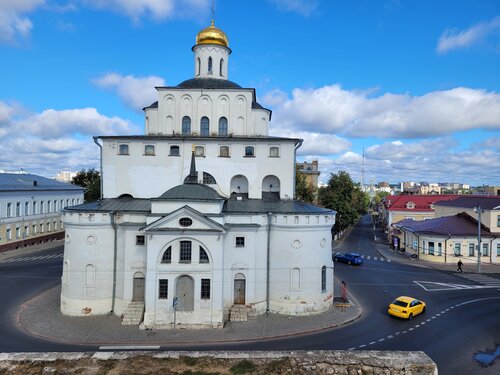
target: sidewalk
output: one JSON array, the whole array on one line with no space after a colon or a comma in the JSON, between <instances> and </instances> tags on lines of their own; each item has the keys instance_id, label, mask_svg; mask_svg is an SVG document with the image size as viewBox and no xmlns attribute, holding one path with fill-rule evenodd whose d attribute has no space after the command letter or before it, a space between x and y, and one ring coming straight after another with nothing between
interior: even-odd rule
<instances>
[{"instance_id":1,"label":"sidewalk","mask_svg":"<svg viewBox=\"0 0 500 375\"><path fill-rule=\"evenodd\" d=\"M120 317L113 315L105 316L71 317L65 316L59 311L60 301L60 286L45 292L22 305L17 320L20 326L29 333L51 341L76 344L103 345L149 345L153 344L165 346L175 345L177 347L184 345L239 342L270 339L309 333L334 328L350 322L358 318L362 311L358 304L353 301L351 307L333 307L327 312L311 316L298 317L273 314L265 314L246 322L229 322L224 329L208 329L142 330L135 326L122 326Z\"/></svg>"},{"instance_id":2,"label":"sidewalk","mask_svg":"<svg viewBox=\"0 0 500 375\"><path fill-rule=\"evenodd\" d=\"M378 228L374 228L374 234L375 250L384 257L391 260L391 262L396 262L411 265L417 267L430 268L443 271L456 272L457 266L455 262L446 264L419 259L412 259L411 256L413 253L397 251L394 251L386 241L385 236L382 229ZM481 274L500 273L500 265L481 263ZM477 263L464 263L463 269L465 273L477 273Z\"/></svg>"}]
</instances>

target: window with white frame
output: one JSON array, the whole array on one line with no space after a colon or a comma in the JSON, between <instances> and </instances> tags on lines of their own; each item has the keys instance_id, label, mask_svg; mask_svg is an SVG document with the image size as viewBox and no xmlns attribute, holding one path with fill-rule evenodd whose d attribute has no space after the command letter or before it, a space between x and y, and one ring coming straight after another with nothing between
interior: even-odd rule
<instances>
[{"instance_id":1,"label":"window with white frame","mask_svg":"<svg viewBox=\"0 0 500 375\"><path fill-rule=\"evenodd\" d=\"M44 201L40 201L40 214L43 214L45 210L45 203Z\"/></svg>"},{"instance_id":2,"label":"window with white frame","mask_svg":"<svg viewBox=\"0 0 500 375\"><path fill-rule=\"evenodd\" d=\"M500 256L500 243L498 243L496 249L496 253L497 257Z\"/></svg>"},{"instance_id":3,"label":"window with white frame","mask_svg":"<svg viewBox=\"0 0 500 375\"><path fill-rule=\"evenodd\" d=\"M245 149L245 157L254 157L255 155L255 150L254 146L246 146Z\"/></svg>"},{"instance_id":4,"label":"window with white frame","mask_svg":"<svg viewBox=\"0 0 500 375\"><path fill-rule=\"evenodd\" d=\"M482 256L489 256L489 244L487 243L483 243L482 246Z\"/></svg>"},{"instance_id":5,"label":"window with white frame","mask_svg":"<svg viewBox=\"0 0 500 375\"><path fill-rule=\"evenodd\" d=\"M191 118L188 116L184 116L182 119L182 135L190 135L191 133Z\"/></svg>"},{"instance_id":6,"label":"window with white frame","mask_svg":"<svg viewBox=\"0 0 500 375\"><path fill-rule=\"evenodd\" d=\"M209 136L210 132L209 120L208 117L204 116L201 118L200 125L200 135L203 136Z\"/></svg>"},{"instance_id":7,"label":"window with white frame","mask_svg":"<svg viewBox=\"0 0 500 375\"><path fill-rule=\"evenodd\" d=\"M127 144L121 144L119 145L118 154L121 155L129 155L129 145Z\"/></svg>"},{"instance_id":8,"label":"window with white frame","mask_svg":"<svg viewBox=\"0 0 500 375\"><path fill-rule=\"evenodd\" d=\"M279 147L270 147L269 152L269 156L272 157L278 157L280 156Z\"/></svg>"},{"instance_id":9,"label":"window with white frame","mask_svg":"<svg viewBox=\"0 0 500 375\"><path fill-rule=\"evenodd\" d=\"M6 210L6 217L12 217L12 203L8 202L10 203L7 203Z\"/></svg>"},{"instance_id":10,"label":"window with white frame","mask_svg":"<svg viewBox=\"0 0 500 375\"><path fill-rule=\"evenodd\" d=\"M182 263L190 263L191 261L191 241L180 241L180 255L179 262Z\"/></svg>"},{"instance_id":11,"label":"window with white frame","mask_svg":"<svg viewBox=\"0 0 500 375\"><path fill-rule=\"evenodd\" d=\"M34 215L38 213L37 210L37 202L35 201L33 201L33 209L32 214Z\"/></svg>"},{"instance_id":12,"label":"window with white frame","mask_svg":"<svg viewBox=\"0 0 500 375\"><path fill-rule=\"evenodd\" d=\"M454 248L454 255L456 256L460 256L461 254L461 243L455 243Z\"/></svg>"},{"instance_id":13,"label":"window with white frame","mask_svg":"<svg viewBox=\"0 0 500 375\"><path fill-rule=\"evenodd\" d=\"M170 151L169 156L180 156L180 149L178 145L171 145L170 147Z\"/></svg>"},{"instance_id":14,"label":"window with white frame","mask_svg":"<svg viewBox=\"0 0 500 375\"><path fill-rule=\"evenodd\" d=\"M16 202L16 216L19 217L21 216L21 202Z\"/></svg>"},{"instance_id":15,"label":"window with white frame","mask_svg":"<svg viewBox=\"0 0 500 375\"><path fill-rule=\"evenodd\" d=\"M205 150L204 146L196 146L195 149L195 156L200 157L206 156L205 155Z\"/></svg>"},{"instance_id":16,"label":"window with white frame","mask_svg":"<svg viewBox=\"0 0 500 375\"><path fill-rule=\"evenodd\" d=\"M154 156L155 154L155 146L153 145L145 145L144 148L144 155L147 156Z\"/></svg>"},{"instance_id":17,"label":"window with white frame","mask_svg":"<svg viewBox=\"0 0 500 375\"><path fill-rule=\"evenodd\" d=\"M11 240L12 238L12 233L10 228L7 228L6 231L6 238L7 240Z\"/></svg>"},{"instance_id":18,"label":"window with white frame","mask_svg":"<svg viewBox=\"0 0 500 375\"><path fill-rule=\"evenodd\" d=\"M32 233L33 235L37 234L37 225L35 224L33 225L32 226Z\"/></svg>"},{"instance_id":19,"label":"window with white frame","mask_svg":"<svg viewBox=\"0 0 500 375\"><path fill-rule=\"evenodd\" d=\"M25 202L24 209L24 215L28 215L30 214L29 209L29 202Z\"/></svg>"},{"instance_id":20,"label":"window with white frame","mask_svg":"<svg viewBox=\"0 0 500 375\"><path fill-rule=\"evenodd\" d=\"M219 156L222 157L229 157L229 146L220 146L219 151Z\"/></svg>"},{"instance_id":21,"label":"window with white frame","mask_svg":"<svg viewBox=\"0 0 500 375\"><path fill-rule=\"evenodd\" d=\"M245 237L241 236L237 236L235 239L235 246L238 247L244 247L245 245Z\"/></svg>"},{"instance_id":22,"label":"window with white frame","mask_svg":"<svg viewBox=\"0 0 500 375\"><path fill-rule=\"evenodd\" d=\"M159 293L158 298L161 299L168 299L168 279L159 279Z\"/></svg>"},{"instance_id":23,"label":"window with white frame","mask_svg":"<svg viewBox=\"0 0 500 375\"><path fill-rule=\"evenodd\" d=\"M474 256L475 254L475 250L476 244L474 243L469 243L468 246L468 255L470 256Z\"/></svg>"},{"instance_id":24,"label":"window with white frame","mask_svg":"<svg viewBox=\"0 0 500 375\"><path fill-rule=\"evenodd\" d=\"M16 232L16 237L17 239L21 237L21 232L20 227L16 227L15 234Z\"/></svg>"},{"instance_id":25,"label":"window with white frame","mask_svg":"<svg viewBox=\"0 0 500 375\"><path fill-rule=\"evenodd\" d=\"M210 279L201 279L201 299L210 299Z\"/></svg>"},{"instance_id":26,"label":"window with white frame","mask_svg":"<svg viewBox=\"0 0 500 375\"><path fill-rule=\"evenodd\" d=\"M228 122L226 117L221 117L219 120L219 127L218 132L219 136L227 136L228 134Z\"/></svg>"}]
</instances>

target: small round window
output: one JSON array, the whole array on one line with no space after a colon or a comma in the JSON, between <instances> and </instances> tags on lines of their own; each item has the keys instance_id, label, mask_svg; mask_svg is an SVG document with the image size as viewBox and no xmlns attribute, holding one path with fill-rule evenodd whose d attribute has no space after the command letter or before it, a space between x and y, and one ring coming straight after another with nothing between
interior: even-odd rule
<instances>
[{"instance_id":1,"label":"small round window","mask_svg":"<svg viewBox=\"0 0 500 375\"><path fill-rule=\"evenodd\" d=\"M192 219L185 217L186 218L181 218L179 221L180 226L184 227L188 227L192 225Z\"/></svg>"}]
</instances>

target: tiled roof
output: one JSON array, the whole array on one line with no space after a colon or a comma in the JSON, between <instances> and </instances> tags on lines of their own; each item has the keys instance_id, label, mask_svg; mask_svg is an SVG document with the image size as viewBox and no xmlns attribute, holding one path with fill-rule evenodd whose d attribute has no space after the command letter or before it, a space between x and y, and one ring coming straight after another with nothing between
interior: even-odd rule
<instances>
[{"instance_id":1,"label":"tiled roof","mask_svg":"<svg viewBox=\"0 0 500 375\"><path fill-rule=\"evenodd\" d=\"M387 210L392 211L400 211L423 212L431 212L435 210L431 207L435 202L446 201L454 199L460 196L458 195L408 195L396 195L392 196L390 195L385 198L384 204ZM408 205L411 201L414 205L414 208L408 208Z\"/></svg>"},{"instance_id":2,"label":"tiled roof","mask_svg":"<svg viewBox=\"0 0 500 375\"><path fill-rule=\"evenodd\" d=\"M500 196L461 196L451 201L437 203L436 205L450 207L469 208L473 208L479 205L484 209L492 210L493 209L500 209Z\"/></svg>"},{"instance_id":3,"label":"tiled roof","mask_svg":"<svg viewBox=\"0 0 500 375\"><path fill-rule=\"evenodd\" d=\"M423 234L428 234L458 236L477 236L478 228L477 220L464 213L461 213L453 216L448 216L432 219L420 221L416 221L412 219L404 219L394 224L395 227L402 228L407 228L416 233ZM483 226L482 225L481 235L487 237L493 237L492 233Z\"/></svg>"},{"instance_id":4,"label":"tiled roof","mask_svg":"<svg viewBox=\"0 0 500 375\"><path fill-rule=\"evenodd\" d=\"M48 190L52 191L61 190L67 190L84 191L83 187L78 186L62 182L37 175L31 174L5 173L0 173L0 191L44 191Z\"/></svg>"}]
</instances>

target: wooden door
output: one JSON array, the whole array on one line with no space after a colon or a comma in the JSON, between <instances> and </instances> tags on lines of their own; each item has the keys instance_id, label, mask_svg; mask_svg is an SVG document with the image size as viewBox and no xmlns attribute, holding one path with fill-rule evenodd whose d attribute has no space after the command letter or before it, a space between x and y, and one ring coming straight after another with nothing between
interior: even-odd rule
<instances>
[{"instance_id":1,"label":"wooden door","mask_svg":"<svg viewBox=\"0 0 500 375\"><path fill-rule=\"evenodd\" d=\"M176 288L176 294L178 301L177 311L194 311L194 282L192 278L185 275L178 278Z\"/></svg>"},{"instance_id":2,"label":"wooden door","mask_svg":"<svg viewBox=\"0 0 500 375\"><path fill-rule=\"evenodd\" d=\"M244 305L245 303L245 296L246 280L244 279L235 279L234 282L234 304L240 304Z\"/></svg>"},{"instance_id":3,"label":"wooden door","mask_svg":"<svg viewBox=\"0 0 500 375\"><path fill-rule=\"evenodd\" d=\"M137 302L144 302L145 298L144 299L145 291L145 278L143 277L134 277L133 282L133 294L132 301Z\"/></svg>"}]
</instances>

